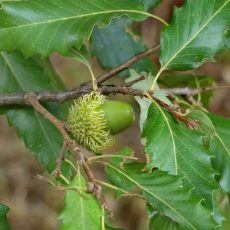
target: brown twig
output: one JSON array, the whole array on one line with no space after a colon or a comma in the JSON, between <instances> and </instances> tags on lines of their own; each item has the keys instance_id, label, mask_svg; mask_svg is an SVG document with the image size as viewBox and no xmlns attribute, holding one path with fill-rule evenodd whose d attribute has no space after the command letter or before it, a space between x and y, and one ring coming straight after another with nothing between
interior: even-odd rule
<instances>
[{"instance_id":1,"label":"brown twig","mask_svg":"<svg viewBox=\"0 0 230 230\"><path fill-rule=\"evenodd\" d=\"M185 96L190 97L198 94L221 89L230 89L230 85L228 84L225 85L211 86L200 88L193 88L189 87L179 88L174 88L160 89L163 91L170 94L177 95Z\"/></svg>"},{"instance_id":2,"label":"brown twig","mask_svg":"<svg viewBox=\"0 0 230 230\"><path fill-rule=\"evenodd\" d=\"M84 154L82 153L80 148L75 141L71 139L66 130L63 122L59 120L54 116L40 104L37 98L37 94L29 93L25 95L26 103L28 105L30 105L45 118L51 122L60 132L63 136L64 142L62 150L62 156L60 157L64 157L64 152L68 146L73 154L74 152L78 158L79 162L82 167L86 177L88 185L88 192L94 194L100 204L105 207L109 214L109 215L113 215L111 211L108 207L105 200L103 193L102 195L101 187L95 182L93 174L90 169L86 161Z\"/></svg>"},{"instance_id":3,"label":"brown twig","mask_svg":"<svg viewBox=\"0 0 230 230\"><path fill-rule=\"evenodd\" d=\"M97 77L97 81L98 85L100 85L111 78L115 75L127 69L133 64L143 58L147 56L155 53L159 51L159 45L157 45L135 56L119 66L107 73L98 78Z\"/></svg>"},{"instance_id":4,"label":"brown twig","mask_svg":"<svg viewBox=\"0 0 230 230\"><path fill-rule=\"evenodd\" d=\"M61 163L65 160L65 156L68 146L68 145L65 140L63 143L63 146L60 154L60 158L56 160L56 167L52 173L52 176L57 177L61 174Z\"/></svg>"},{"instance_id":5,"label":"brown twig","mask_svg":"<svg viewBox=\"0 0 230 230\"><path fill-rule=\"evenodd\" d=\"M75 99L84 94L86 94L92 91L91 87L83 85L78 88L73 90L61 91L55 91L33 92L29 92L6 94L0 94L0 106L7 105L28 105L26 97L32 93L36 95L36 99L40 102L44 102L48 101L53 102L63 102L69 100ZM181 88L166 88L160 90L170 95L193 96L199 93L201 93L219 89L226 89L230 88L230 85L221 85L219 86L212 86L204 88L187 88L189 87ZM117 93L128 94L138 96L140 96L140 92L139 92L124 85L125 86L101 86L99 89L100 92L104 94ZM141 78L137 80L139 81L141 79Z\"/></svg>"},{"instance_id":6,"label":"brown twig","mask_svg":"<svg viewBox=\"0 0 230 230\"><path fill-rule=\"evenodd\" d=\"M136 79L126 83L125 85L126 87L130 87L137 83L138 82L146 79L145 76L140 76L140 77Z\"/></svg>"},{"instance_id":7,"label":"brown twig","mask_svg":"<svg viewBox=\"0 0 230 230\"><path fill-rule=\"evenodd\" d=\"M198 124L197 123L196 121L192 120L189 119L179 112L179 108L180 109L178 105L170 105L162 101L155 97L150 93L146 93L147 97L151 99L157 103L163 108L172 114L173 116L176 120L178 122L186 124L187 127L191 129L192 129L196 128Z\"/></svg>"}]
</instances>

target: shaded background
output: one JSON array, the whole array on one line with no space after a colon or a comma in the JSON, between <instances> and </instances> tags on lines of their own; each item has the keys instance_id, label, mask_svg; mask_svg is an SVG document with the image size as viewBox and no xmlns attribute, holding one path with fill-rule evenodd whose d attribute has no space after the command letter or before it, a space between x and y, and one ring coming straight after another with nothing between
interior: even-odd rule
<instances>
[{"instance_id":1,"label":"shaded background","mask_svg":"<svg viewBox=\"0 0 230 230\"><path fill-rule=\"evenodd\" d=\"M9 220L13 230L53 230L58 229L59 223L57 219L57 214L63 206L64 193L56 190L46 183L35 178L36 173L46 175L45 171L37 162L34 156L26 150L22 141L18 139L15 129L8 126L7 122L4 116L0 116L0 201L10 207ZM143 201L136 199L126 198L115 202L111 197L108 201L115 211L115 220L120 219L120 225L132 230L141 229L147 228L143 224L146 220L147 215L145 211L145 205ZM54 54L51 58L54 67L68 87L71 88L90 79L88 71L85 67L73 60ZM217 62L213 63L208 62L198 69L194 71L187 71L186 73L194 72L213 76L216 81L220 84L230 84L230 50L217 56ZM110 151L118 150L121 146L130 145L143 160L143 148L140 143L140 135L137 121L130 129L117 136L116 144ZM137 30L142 33L144 43L147 47L151 47L155 44L159 43L159 34L162 26L156 21L149 19L141 23L138 23L134 25ZM228 117L230 116L230 93L228 89L216 90L212 99L210 108L211 112ZM159 7L155 9L155 13L160 16L169 21L173 10L173 5L180 6L184 1L173 1L165 0ZM227 220L225 230L230 229L230 208L224 200L222 206L223 206L224 214L229 216ZM92 59L94 73L98 76L104 72L100 67L95 58ZM138 106L131 97L125 96L117 96L118 99L128 101L133 104L136 113L138 114ZM122 82L124 79L116 79L111 82ZM96 168L98 175L101 174L101 168ZM157 63L157 55L152 60Z\"/></svg>"}]
</instances>

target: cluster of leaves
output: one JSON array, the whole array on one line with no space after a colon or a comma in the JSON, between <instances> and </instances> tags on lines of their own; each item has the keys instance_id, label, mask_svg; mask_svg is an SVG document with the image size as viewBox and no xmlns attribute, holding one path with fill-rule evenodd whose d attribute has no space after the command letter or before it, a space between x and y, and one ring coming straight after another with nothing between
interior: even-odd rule
<instances>
[{"instance_id":1,"label":"cluster of leaves","mask_svg":"<svg viewBox=\"0 0 230 230\"><path fill-rule=\"evenodd\" d=\"M182 124L178 124L172 116L155 102L148 99L142 99L136 98L140 106L140 128L142 132L142 139L148 159L147 165L129 162L125 164L119 160L112 160L105 164L105 170L110 183L124 193L134 194L138 187L140 197L146 199L146 206L149 213L149 229L214 229L221 225L218 209L214 201L214 192L221 189L226 194L230 195L230 144L228 135L230 128L230 120L222 117L196 110L190 114L191 118L196 117L201 124L199 130L190 130ZM146 19L149 15L146 10L150 7L154 7L162 1L156 0L103 0L82 0L51 0L47 1L39 0L27 1L2 1L0 11L0 73L1 77L0 92L5 93L64 89L63 84L55 73L46 57L55 51L68 56L72 48L79 50L85 38L90 39L90 52L96 56L104 68L113 68L147 48L139 40L132 39L131 20L140 21ZM170 26L165 26L161 34L160 51L160 70L156 73L156 68L151 59L146 57L132 66L133 70L128 81L138 77L140 71L148 72L148 80L153 81L153 74L157 78L166 70L186 70L195 68L204 63L206 59L213 61L216 53L229 46L230 0L187 0L181 8L175 8ZM1 108L0 112L6 115L10 125L16 126L18 134L24 141L28 149L36 155L39 162L51 173L62 147L62 137L56 128L31 108L19 106ZM85 182L78 169L77 176L73 179L65 200L66 205L60 217L62 221L62 229L115 229L109 226L103 227L101 218L104 214L94 198L85 192ZM212 82L212 78L208 76L192 76L178 75L163 77L159 83L167 87L182 86L209 86ZM55 103L46 103L46 108L59 118L64 121L68 106ZM9 229L6 220L7 207L0 206L0 223L1 229ZM201 101L207 108L211 94L203 93L196 99ZM149 86L146 82L139 82L132 87L147 91ZM132 149L125 148L116 154L124 157L133 154ZM167 103L171 103L166 96L158 90L158 96ZM64 165L63 171L66 177L70 176L70 169ZM183 98L178 98L178 101L185 102ZM122 75L128 75L127 71Z\"/></svg>"}]
</instances>

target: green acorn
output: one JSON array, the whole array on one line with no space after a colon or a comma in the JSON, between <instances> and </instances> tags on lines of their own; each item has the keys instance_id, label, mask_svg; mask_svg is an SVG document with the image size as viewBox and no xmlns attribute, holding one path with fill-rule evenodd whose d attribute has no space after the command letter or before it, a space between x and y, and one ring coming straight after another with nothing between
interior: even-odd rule
<instances>
[{"instance_id":1,"label":"green acorn","mask_svg":"<svg viewBox=\"0 0 230 230\"><path fill-rule=\"evenodd\" d=\"M100 153L105 149L113 145L114 143L114 139L113 135L117 134L121 132L130 126L133 122L135 118L133 110L131 105L127 103L118 101L110 101L103 95L98 92L92 92L89 94L85 95L74 101L73 105L70 107L67 121L69 129L75 140L80 144L90 150L96 153Z\"/></svg>"}]
</instances>

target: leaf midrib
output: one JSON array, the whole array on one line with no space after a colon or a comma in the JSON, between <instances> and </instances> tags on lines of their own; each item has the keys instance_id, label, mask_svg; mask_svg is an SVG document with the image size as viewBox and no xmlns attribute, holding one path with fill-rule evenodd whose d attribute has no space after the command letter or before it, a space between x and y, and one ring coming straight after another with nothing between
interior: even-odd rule
<instances>
[{"instance_id":1,"label":"leaf midrib","mask_svg":"<svg viewBox=\"0 0 230 230\"><path fill-rule=\"evenodd\" d=\"M54 23L59 21L63 21L67 20L80 18L93 16L105 14L118 13L138 13L147 16L154 16L147 12L135 10L111 10L107 11L101 11L85 14L78 15L74 16L66 17L57 19L49 20L38 22L31 23L18 26L9 27L0 29L0 31L2 31L12 29L18 29L26 27L35 26L45 24L49 24Z\"/></svg>"},{"instance_id":2,"label":"leaf midrib","mask_svg":"<svg viewBox=\"0 0 230 230\"><path fill-rule=\"evenodd\" d=\"M162 72L167 69L167 67L180 52L184 49L185 49L185 47L195 39L201 32L213 19L214 18L218 15L221 11L230 1L230 0L229 0L225 2L222 7L219 8L213 16L209 18L205 24L204 22L204 25L197 31L198 32L194 34L191 39L190 39L175 53L169 60L161 69L159 72Z\"/></svg>"},{"instance_id":3,"label":"leaf midrib","mask_svg":"<svg viewBox=\"0 0 230 230\"><path fill-rule=\"evenodd\" d=\"M183 216L174 208L169 204L156 195L150 191L134 180L126 174L124 173L120 170L112 165L108 163L103 163L106 165L112 168L127 178L141 189L146 192L148 193L157 199L169 208L184 220L192 229L196 230L198 229L194 226Z\"/></svg>"}]
</instances>

